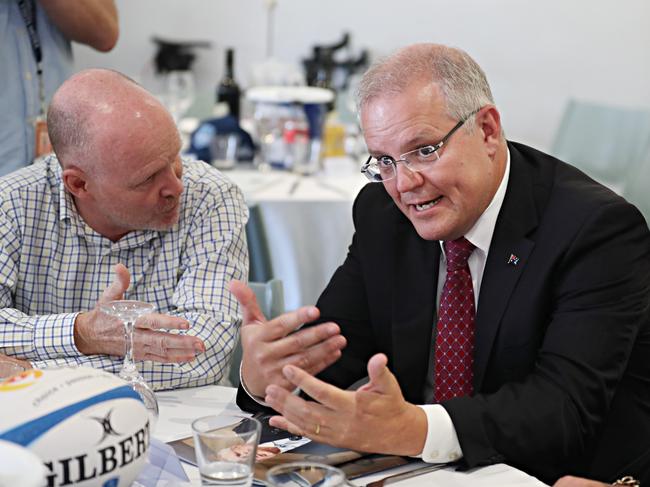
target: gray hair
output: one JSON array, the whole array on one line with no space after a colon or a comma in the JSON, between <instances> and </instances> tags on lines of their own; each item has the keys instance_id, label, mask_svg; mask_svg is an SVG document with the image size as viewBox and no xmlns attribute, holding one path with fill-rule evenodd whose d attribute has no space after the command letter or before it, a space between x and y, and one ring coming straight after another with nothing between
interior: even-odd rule
<instances>
[{"instance_id":1,"label":"gray hair","mask_svg":"<svg viewBox=\"0 0 650 487\"><path fill-rule=\"evenodd\" d=\"M440 88L446 103L447 115L457 120L474 118L468 116L485 105L494 104L493 97L485 74L479 65L465 52L459 49L436 44L416 44L399 50L388 57L372 65L362 78L357 91L357 107L359 112L371 101L380 96L395 95L400 93L414 82L422 81L434 83ZM467 123L468 130L473 129L474 123Z\"/></svg>"},{"instance_id":2,"label":"gray hair","mask_svg":"<svg viewBox=\"0 0 650 487\"><path fill-rule=\"evenodd\" d=\"M57 103L53 103L49 107L47 115L48 132L51 144L54 151L60 158L67 152L72 149L81 153L87 153L90 145L90 138L88 130L88 114L87 110L75 110L74 108Z\"/></svg>"}]
</instances>

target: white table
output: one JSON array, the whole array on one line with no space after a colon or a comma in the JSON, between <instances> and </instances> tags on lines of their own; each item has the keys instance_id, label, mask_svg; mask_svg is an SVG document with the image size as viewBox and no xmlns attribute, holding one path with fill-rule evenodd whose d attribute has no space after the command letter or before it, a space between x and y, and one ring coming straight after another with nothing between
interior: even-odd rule
<instances>
[{"instance_id":1,"label":"white table","mask_svg":"<svg viewBox=\"0 0 650 487\"><path fill-rule=\"evenodd\" d=\"M196 418L225 411L240 411L235 402L236 389L222 386L207 386L205 387L167 391L157 393L160 409L160 416L153 434L156 439L166 442L189 436L191 432L190 424ZM543 487L545 484L521 471L504 464L497 464L480 468L467 472L457 472L451 467L398 482L400 487ZM183 463L192 485L200 485L199 469ZM388 475L388 471L353 480L354 485L364 486L368 483ZM390 473L398 473L409 466L390 470Z\"/></svg>"},{"instance_id":2,"label":"white table","mask_svg":"<svg viewBox=\"0 0 650 487\"><path fill-rule=\"evenodd\" d=\"M273 276L282 279L284 285L286 310L292 310L303 305L314 304L335 270L343 262L353 235L352 206L354 199L367 180L359 171L360 165L347 160L329 166L328 171L315 176L303 176L283 171L231 170L223 173L243 190L247 203L259 207L269 247Z\"/></svg>"}]
</instances>

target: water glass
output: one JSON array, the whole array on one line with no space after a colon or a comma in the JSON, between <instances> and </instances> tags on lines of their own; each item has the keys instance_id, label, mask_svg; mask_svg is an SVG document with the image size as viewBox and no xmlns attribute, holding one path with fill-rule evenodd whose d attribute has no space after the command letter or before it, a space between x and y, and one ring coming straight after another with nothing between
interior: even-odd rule
<instances>
[{"instance_id":1,"label":"water glass","mask_svg":"<svg viewBox=\"0 0 650 487\"><path fill-rule=\"evenodd\" d=\"M194 82L194 77L192 72L187 70L175 70L167 73L166 78L166 88L165 98L167 106L176 124L184 116L194 100L195 95Z\"/></svg>"},{"instance_id":2,"label":"water glass","mask_svg":"<svg viewBox=\"0 0 650 487\"><path fill-rule=\"evenodd\" d=\"M270 486L277 487L338 487L346 484L346 478L343 471L329 465L313 462L293 462L291 463L282 464L272 467L267 473L267 482Z\"/></svg>"},{"instance_id":3,"label":"water glass","mask_svg":"<svg viewBox=\"0 0 650 487\"><path fill-rule=\"evenodd\" d=\"M261 423L255 419L236 414L221 414L208 416L195 420L192 424L192 428L196 458L200 473L202 485L241 487L250 487L253 479L253 469L261 432Z\"/></svg>"},{"instance_id":4,"label":"water glass","mask_svg":"<svg viewBox=\"0 0 650 487\"><path fill-rule=\"evenodd\" d=\"M239 143L239 134L215 134L211 140L210 146L211 154L211 164L218 169L231 169L235 167L237 159L237 154Z\"/></svg>"}]
</instances>

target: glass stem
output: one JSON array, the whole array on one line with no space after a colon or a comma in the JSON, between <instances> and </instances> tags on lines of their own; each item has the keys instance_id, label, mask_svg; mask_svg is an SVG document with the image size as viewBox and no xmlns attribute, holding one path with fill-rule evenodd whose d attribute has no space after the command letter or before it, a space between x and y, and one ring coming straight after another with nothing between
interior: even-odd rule
<instances>
[{"instance_id":1,"label":"glass stem","mask_svg":"<svg viewBox=\"0 0 650 487\"><path fill-rule=\"evenodd\" d=\"M134 321L128 320L124 322L125 336L125 352L123 364L120 374L121 377L128 380L136 378L138 374L133 359L133 343Z\"/></svg>"}]
</instances>

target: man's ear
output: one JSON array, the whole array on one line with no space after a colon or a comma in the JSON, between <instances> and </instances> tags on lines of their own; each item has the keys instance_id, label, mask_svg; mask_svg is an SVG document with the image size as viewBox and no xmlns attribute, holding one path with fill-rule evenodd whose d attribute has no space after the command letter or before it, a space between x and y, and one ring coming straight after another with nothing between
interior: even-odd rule
<instances>
[{"instance_id":1,"label":"man's ear","mask_svg":"<svg viewBox=\"0 0 650 487\"><path fill-rule=\"evenodd\" d=\"M500 119L500 115L496 107L492 105L487 105L478 112L476 116L476 124L482 134L484 143L486 144L489 154L492 155L496 152L502 141L502 131Z\"/></svg>"},{"instance_id":2,"label":"man's ear","mask_svg":"<svg viewBox=\"0 0 650 487\"><path fill-rule=\"evenodd\" d=\"M67 168L62 171L62 179L65 187L75 198L83 199L88 197L88 179L84 171L77 167L72 166Z\"/></svg>"}]
</instances>

